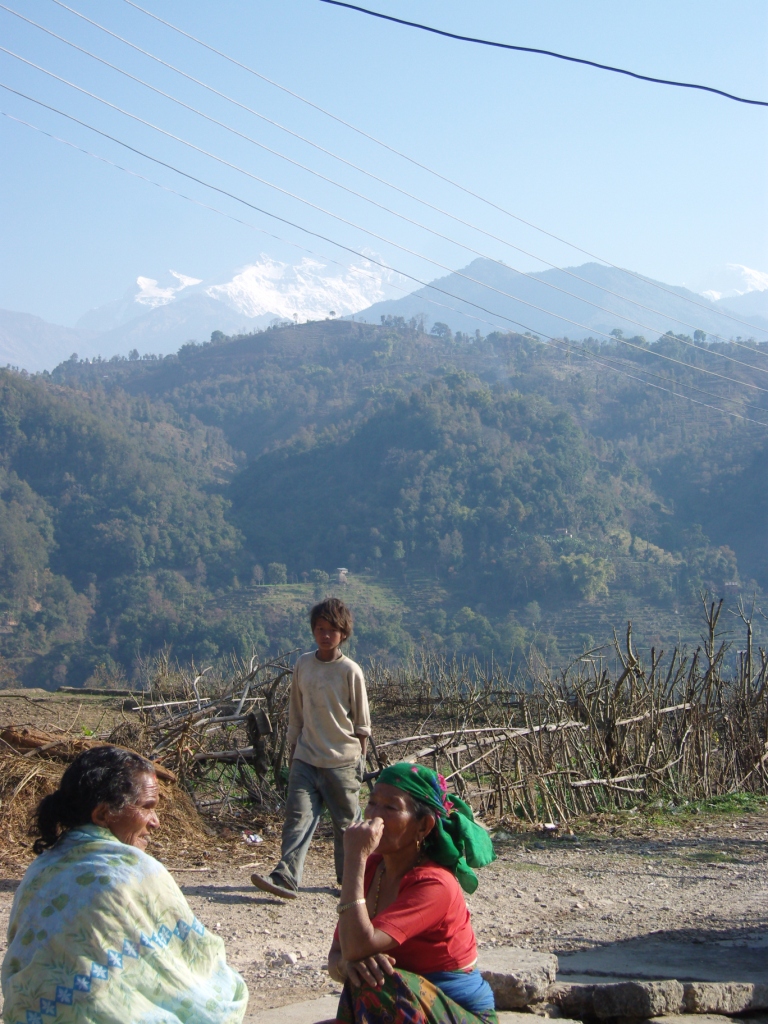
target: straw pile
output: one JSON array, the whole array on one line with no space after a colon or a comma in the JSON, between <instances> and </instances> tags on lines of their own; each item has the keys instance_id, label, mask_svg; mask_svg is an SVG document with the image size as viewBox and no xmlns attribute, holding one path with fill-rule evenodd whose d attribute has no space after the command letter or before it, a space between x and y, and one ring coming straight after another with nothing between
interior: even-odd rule
<instances>
[{"instance_id":1,"label":"straw pile","mask_svg":"<svg viewBox=\"0 0 768 1024\"><path fill-rule=\"evenodd\" d=\"M9 727L0 732L0 861L8 866L22 866L32 858L35 811L41 799L56 789L67 766L82 750L104 744L103 740L96 740L62 734L55 736L30 727L20 729ZM151 845L162 853L185 849L194 854L211 846L211 831L203 824L189 795L177 784L173 773L158 765L158 778L160 782L160 799L159 814L162 827Z\"/></svg>"}]
</instances>

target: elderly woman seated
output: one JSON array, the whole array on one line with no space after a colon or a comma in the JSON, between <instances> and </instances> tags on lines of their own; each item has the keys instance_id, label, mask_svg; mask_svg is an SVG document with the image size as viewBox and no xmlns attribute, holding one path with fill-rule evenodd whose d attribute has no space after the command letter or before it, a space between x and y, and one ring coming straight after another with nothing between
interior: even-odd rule
<instances>
[{"instance_id":1,"label":"elderly woman seated","mask_svg":"<svg viewBox=\"0 0 768 1024\"><path fill-rule=\"evenodd\" d=\"M444 778L426 767L403 763L384 768L372 793L363 822L349 827L344 836L345 858L338 924L329 955L329 971L334 978L345 983L336 1019L344 1024L406 1021L410 1024L486 1024L497 1021L492 992L476 967L476 943L462 889L473 893L479 883L471 867L481 867L495 858L488 834L474 822L470 807L456 796L448 796Z\"/></svg>"},{"instance_id":2,"label":"elderly woman seated","mask_svg":"<svg viewBox=\"0 0 768 1024\"><path fill-rule=\"evenodd\" d=\"M39 1024L55 1018L56 1024L143 1024L239 1024L244 1017L248 993L242 978L226 964L222 939L207 932L164 866L144 852L151 831L157 827L158 785L153 765L138 755L115 747L103 746L81 753L65 771L58 790L42 800L37 811L39 837L33 846L38 858L28 869L14 899L8 931L8 948L1 971L5 1021Z\"/></svg>"}]
</instances>

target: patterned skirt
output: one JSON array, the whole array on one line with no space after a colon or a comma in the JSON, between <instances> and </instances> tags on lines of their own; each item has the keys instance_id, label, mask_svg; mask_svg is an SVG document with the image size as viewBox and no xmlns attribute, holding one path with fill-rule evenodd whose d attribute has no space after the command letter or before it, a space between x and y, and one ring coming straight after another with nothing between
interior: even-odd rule
<instances>
[{"instance_id":1,"label":"patterned skirt","mask_svg":"<svg viewBox=\"0 0 768 1024\"><path fill-rule=\"evenodd\" d=\"M393 975L387 976L382 989L363 986L354 988L347 982L342 993L337 1012L336 1024L498 1024L496 1010L490 1010L479 1013L470 1012L448 997L442 990L420 975L397 969Z\"/></svg>"}]
</instances>

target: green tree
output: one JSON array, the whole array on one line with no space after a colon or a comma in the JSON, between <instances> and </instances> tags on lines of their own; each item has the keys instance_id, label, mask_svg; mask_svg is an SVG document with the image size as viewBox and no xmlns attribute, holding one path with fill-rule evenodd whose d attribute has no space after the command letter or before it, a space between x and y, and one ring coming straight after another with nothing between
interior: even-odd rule
<instances>
[{"instance_id":1,"label":"green tree","mask_svg":"<svg viewBox=\"0 0 768 1024\"><path fill-rule=\"evenodd\" d=\"M267 577L268 583L274 585L287 584L287 568L284 563L274 562L270 562L267 567Z\"/></svg>"}]
</instances>

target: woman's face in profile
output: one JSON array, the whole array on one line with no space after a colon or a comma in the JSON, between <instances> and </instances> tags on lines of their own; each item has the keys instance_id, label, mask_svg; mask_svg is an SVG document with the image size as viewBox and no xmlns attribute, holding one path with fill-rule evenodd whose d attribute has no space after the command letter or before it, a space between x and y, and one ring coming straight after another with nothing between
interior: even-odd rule
<instances>
[{"instance_id":1,"label":"woman's face in profile","mask_svg":"<svg viewBox=\"0 0 768 1024\"><path fill-rule=\"evenodd\" d=\"M368 802L364 816L366 820L381 818L385 829L376 852L384 854L396 852L410 846L415 847L417 840L425 830L425 822L417 820L410 798L401 790L389 784L377 783L374 787Z\"/></svg>"},{"instance_id":2,"label":"woman's face in profile","mask_svg":"<svg viewBox=\"0 0 768 1024\"><path fill-rule=\"evenodd\" d=\"M145 851L152 830L160 826L156 811L159 795L159 787L155 774L145 773L138 778L138 791L135 801L117 812L111 811L106 803L99 804L92 813L93 823L109 829L121 842Z\"/></svg>"}]
</instances>

